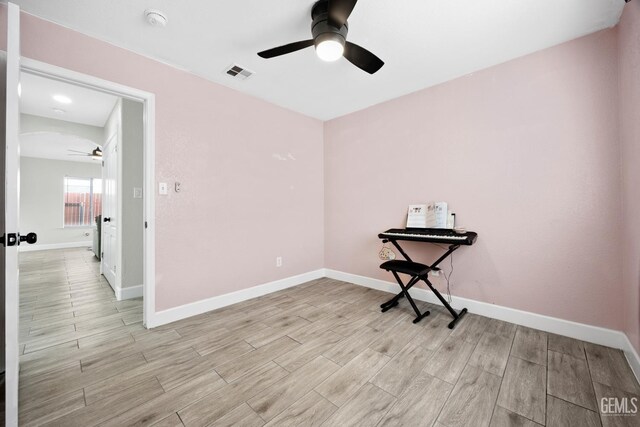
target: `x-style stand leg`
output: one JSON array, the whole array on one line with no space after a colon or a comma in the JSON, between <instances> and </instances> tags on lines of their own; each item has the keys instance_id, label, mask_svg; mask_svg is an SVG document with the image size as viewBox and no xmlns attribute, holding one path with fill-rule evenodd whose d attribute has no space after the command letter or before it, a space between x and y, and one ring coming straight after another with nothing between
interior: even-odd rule
<instances>
[{"instance_id":1,"label":"x-style stand leg","mask_svg":"<svg viewBox=\"0 0 640 427\"><path fill-rule=\"evenodd\" d=\"M389 301L381 305L382 313L387 311L398 304L398 300L403 296L406 297L413 309L416 314L416 317L413 321L413 323L417 323L425 317L429 315L431 311L428 311L421 313L408 291L412 287L420 280L419 276L413 276L405 286L402 281L396 272L391 271L402 290L399 294Z\"/></svg>"},{"instance_id":2,"label":"x-style stand leg","mask_svg":"<svg viewBox=\"0 0 640 427\"><path fill-rule=\"evenodd\" d=\"M401 288L401 292L385 303L381 304L382 312L385 312L398 304L399 299L405 296L410 303L417 316L413 322L416 323L429 314L428 311L422 314L409 294L409 289L414 286L417 282L421 280L425 282L429 288L448 311L452 315L453 319L448 325L449 329L453 329L457 323L467 312L467 308L463 308L459 313L455 311L448 302L432 284L429 280L427 274L413 276L405 286L396 271L391 271L395 278ZM438 265L460 247L460 245L451 245L445 253L430 266L428 266L430 271L439 270ZM399 251L408 262L413 262L411 259L401 247L395 239L388 239Z\"/></svg>"}]
</instances>

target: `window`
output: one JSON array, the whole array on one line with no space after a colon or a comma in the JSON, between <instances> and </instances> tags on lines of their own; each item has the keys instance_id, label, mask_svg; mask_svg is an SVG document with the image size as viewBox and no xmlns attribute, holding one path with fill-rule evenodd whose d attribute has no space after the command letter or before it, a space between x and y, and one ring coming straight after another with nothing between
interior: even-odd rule
<instances>
[{"instance_id":1,"label":"window","mask_svg":"<svg viewBox=\"0 0 640 427\"><path fill-rule=\"evenodd\" d=\"M80 227L91 226L95 222L95 217L101 214L102 204L102 180L95 178L78 178L64 177L64 227Z\"/></svg>"}]
</instances>

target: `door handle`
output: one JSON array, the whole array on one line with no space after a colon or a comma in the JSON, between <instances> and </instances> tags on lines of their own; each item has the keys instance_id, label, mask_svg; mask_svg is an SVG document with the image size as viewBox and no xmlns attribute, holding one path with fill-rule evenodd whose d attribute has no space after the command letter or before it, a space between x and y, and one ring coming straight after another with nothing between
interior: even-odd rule
<instances>
[{"instance_id":1,"label":"door handle","mask_svg":"<svg viewBox=\"0 0 640 427\"><path fill-rule=\"evenodd\" d=\"M7 233L9 234L2 235L0 238L0 244L1 244L6 247L15 246L17 242L17 237L16 233Z\"/></svg>"},{"instance_id":2,"label":"door handle","mask_svg":"<svg viewBox=\"0 0 640 427\"><path fill-rule=\"evenodd\" d=\"M19 237L19 241L21 242L25 242L29 244L35 244L37 241L37 234L33 232L31 232L24 236L20 235Z\"/></svg>"},{"instance_id":3,"label":"door handle","mask_svg":"<svg viewBox=\"0 0 640 427\"><path fill-rule=\"evenodd\" d=\"M104 219L103 217L103 222L110 222L111 220L111 218L109 217L105 217Z\"/></svg>"}]
</instances>

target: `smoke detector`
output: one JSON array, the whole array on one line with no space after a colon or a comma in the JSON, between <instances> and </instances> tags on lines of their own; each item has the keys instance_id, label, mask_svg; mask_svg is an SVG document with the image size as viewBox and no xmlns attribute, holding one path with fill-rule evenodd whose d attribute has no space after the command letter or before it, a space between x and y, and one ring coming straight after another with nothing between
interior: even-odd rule
<instances>
[{"instance_id":1,"label":"smoke detector","mask_svg":"<svg viewBox=\"0 0 640 427\"><path fill-rule=\"evenodd\" d=\"M154 9L149 9L145 10L145 19L150 25L155 26L163 27L167 25L168 20L167 16L161 11Z\"/></svg>"}]
</instances>

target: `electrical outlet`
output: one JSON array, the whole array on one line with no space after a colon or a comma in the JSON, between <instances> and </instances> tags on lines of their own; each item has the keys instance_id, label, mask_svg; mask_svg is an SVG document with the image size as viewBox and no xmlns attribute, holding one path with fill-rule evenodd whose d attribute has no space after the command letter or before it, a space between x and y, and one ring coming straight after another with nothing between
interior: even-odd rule
<instances>
[{"instance_id":1,"label":"electrical outlet","mask_svg":"<svg viewBox=\"0 0 640 427\"><path fill-rule=\"evenodd\" d=\"M433 277L439 277L441 273L441 270L431 270L430 273Z\"/></svg>"},{"instance_id":2,"label":"electrical outlet","mask_svg":"<svg viewBox=\"0 0 640 427\"><path fill-rule=\"evenodd\" d=\"M282 267L282 258L283 257L280 256L276 257L276 267Z\"/></svg>"}]
</instances>

